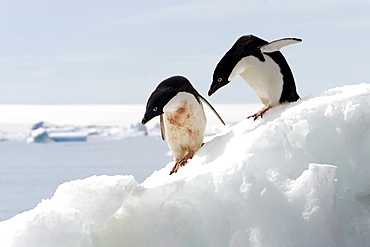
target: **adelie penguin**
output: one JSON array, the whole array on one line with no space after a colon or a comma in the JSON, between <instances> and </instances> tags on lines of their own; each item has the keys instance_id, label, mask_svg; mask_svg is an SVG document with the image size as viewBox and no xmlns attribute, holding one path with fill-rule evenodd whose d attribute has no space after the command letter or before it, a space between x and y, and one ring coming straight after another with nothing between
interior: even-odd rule
<instances>
[{"instance_id":1,"label":"adelie penguin","mask_svg":"<svg viewBox=\"0 0 370 247\"><path fill-rule=\"evenodd\" d=\"M271 108L277 105L296 101L300 98L297 92L293 75L287 62L279 49L285 46L303 41L297 38L286 38L268 42L262 39L252 35L247 35L239 38L229 51L224 55L215 68L213 75L213 80L208 95L210 96L220 88L228 84L238 73L250 85L264 105L263 109L247 118L253 117L255 120Z\"/></svg>"},{"instance_id":2,"label":"adelie penguin","mask_svg":"<svg viewBox=\"0 0 370 247\"><path fill-rule=\"evenodd\" d=\"M146 111L141 124L145 124L156 116L160 116L160 123L162 139L167 141L170 150L176 162L169 175L176 173L180 167L184 165L188 160L192 158L195 153L202 145L203 140L206 127L206 118L203 107L202 102L209 106L211 110L215 113L222 123L225 125L224 121L206 99L202 97L185 77L179 76L173 76L161 82L150 96L146 106Z\"/></svg>"}]
</instances>

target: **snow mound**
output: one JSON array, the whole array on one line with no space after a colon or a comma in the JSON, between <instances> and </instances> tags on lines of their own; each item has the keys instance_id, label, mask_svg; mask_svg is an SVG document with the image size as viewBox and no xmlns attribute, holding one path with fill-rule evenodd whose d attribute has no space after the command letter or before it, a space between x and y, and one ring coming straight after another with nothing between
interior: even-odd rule
<instances>
[{"instance_id":1,"label":"snow mound","mask_svg":"<svg viewBox=\"0 0 370 247\"><path fill-rule=\"evenodd\" d=\"M132 176L100 176L70 182L60 185L52 198L42 202L34 209L18 215L11 219L0 223L0 246L239 246L367 246L370 242L370 84L361 84L332 89L313 97L308 97L297 102L276 107L268 111L263 118L256 121L245 120L232 126L215 136L208 137L205 144L188 164L172 176L168 175L173 163L154 173L139 185Z\"/></svg>"}]
</instances>

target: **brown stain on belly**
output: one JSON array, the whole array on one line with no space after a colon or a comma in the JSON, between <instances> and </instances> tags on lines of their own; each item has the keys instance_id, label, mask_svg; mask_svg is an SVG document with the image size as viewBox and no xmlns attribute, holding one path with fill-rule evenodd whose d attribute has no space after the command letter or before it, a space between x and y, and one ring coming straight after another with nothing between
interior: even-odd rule
<instances>
[{"instance_id":1,"label":"brown stain on belly","mask_svg":"<svg viewBox=\"0 0 370 247\"><path fill-rule=\"evenodd\" d=\"M179 121L180 117L180 116L176 114L168 118L168 122L172 125L175 125L181 127L182 125L183 124Z\"/></svg>"},{"instance_id":2,"label":"brown stain on belly","mask_svg":"<svg viewBox=\"0 0 370 247\"><path fill-rule=\"evenodd\" d=\"M188 113L187 112L187 101L183 102L182 106L177 109L175 113L176 114L170 114L172 115L168 118L168 122L172 125L178 126L179 127L183 127L184 125L184 118L189 118L192 116ZM187 113L185 116L183 115L186 113Z\"/></svg>"},{"instance_id":3,"label":"brown stain on belly","mask_svg":"<svg viewBox=\"0 0 370 247\"><path fill-rule=\"evenodd\" d=\"M177 114L181 114L185 113L186 109L185 107L181 107L177 109Z\"/></svg>"}]
</instances>

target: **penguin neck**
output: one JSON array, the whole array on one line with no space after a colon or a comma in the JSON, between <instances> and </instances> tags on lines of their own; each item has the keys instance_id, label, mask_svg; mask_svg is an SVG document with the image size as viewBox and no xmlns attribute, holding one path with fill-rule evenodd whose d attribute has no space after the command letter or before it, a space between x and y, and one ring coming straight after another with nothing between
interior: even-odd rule
<instances>
[{"instance_id":1,"label":"penguin neck","mask_svg":"<svg viewBox=\"0 0 370 247\"><path fill-rule=\"evenodd\" d=\"M196 100L193 94L185 92L180 92L177 94L164 106L163 111L166 112L175 111L180 108L183 107L186 103L187 102L191 102L196 101Z\"/></svg>"},{"instance_id":2,"label":"penguin neck","mask_svg":"<svg viewBox=\"0 0 370 247\"><path fill-rule=\"evenodd\" d=\"M249 57L245 57L241 59L235 66L231 72L228 78L228 81L230 81L237 75L241 73L245 70L246 70L248 66L248 62L247 58Z\"/></svg>"}]
</instances>

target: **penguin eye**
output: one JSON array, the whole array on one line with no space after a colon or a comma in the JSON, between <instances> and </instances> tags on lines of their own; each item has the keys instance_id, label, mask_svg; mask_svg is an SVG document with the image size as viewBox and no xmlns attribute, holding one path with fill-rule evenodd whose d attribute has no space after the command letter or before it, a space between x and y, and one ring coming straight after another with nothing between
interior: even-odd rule
<instances>
[{"instance_id":1,"label":"penguin eye","mask_svg":"<svg viewBox=\"0 0 370 247\"><path fill-rule=\"evenodd\" d=\"M218 78L218 82L221 82L222 80L222 78Z\"/></svg>"},{"instance_id":2,"label":"penguin eye","mask_svg":"<svg viewBox=\"0 0 370 247\"><path fill-rule=\"evenodd\" d=\"M158 110L157 106L156 108L155 106L153 109L154 112Z\"/></svg>"}]
</instances>

